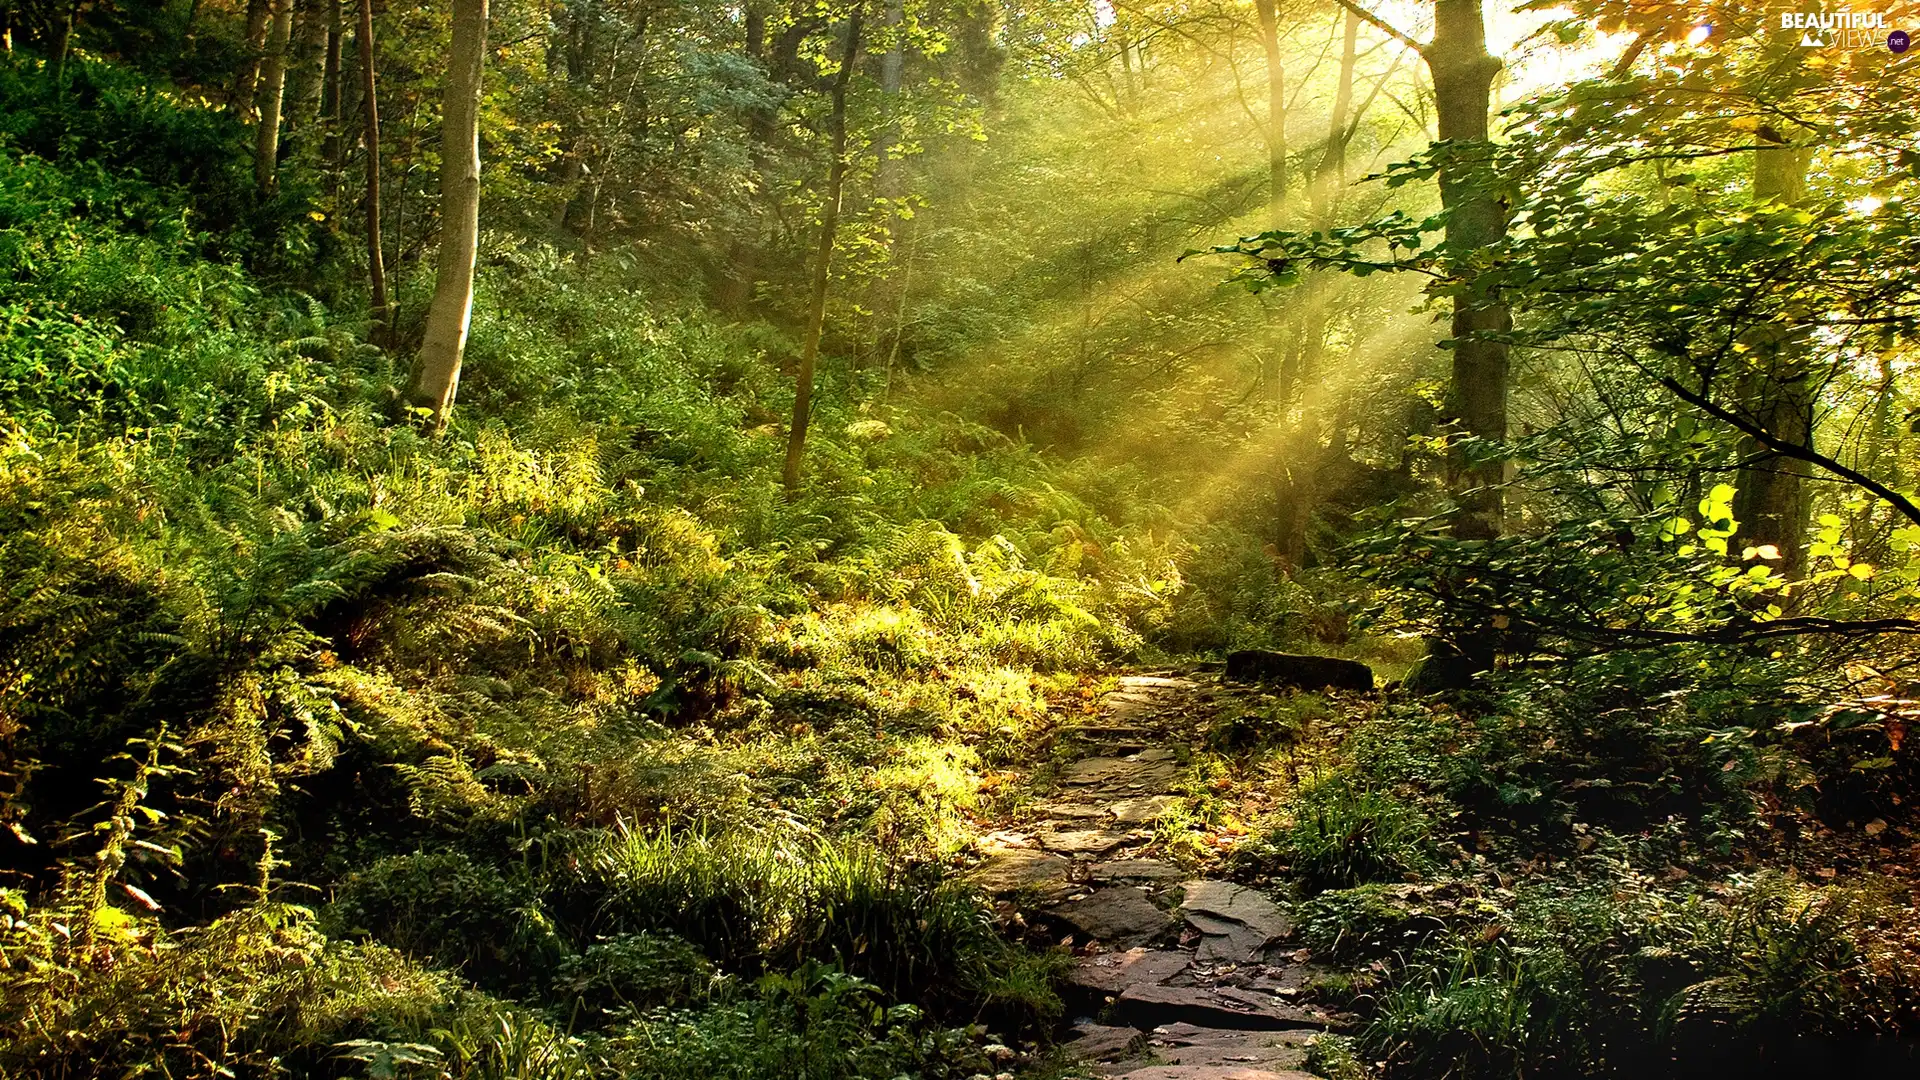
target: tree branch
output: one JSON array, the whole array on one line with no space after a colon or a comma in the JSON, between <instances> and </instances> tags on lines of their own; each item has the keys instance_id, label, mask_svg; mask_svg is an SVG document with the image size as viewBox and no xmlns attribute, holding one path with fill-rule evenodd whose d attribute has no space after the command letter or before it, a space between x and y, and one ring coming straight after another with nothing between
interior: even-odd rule
<instances>
[{"instance_id":1,"label":"tree branch","mask_svg":"<svg viewBox=\"0 0 1920 1080\"><path fill-rule=\"evenodd\" d=\"M1657 374L1656 381L1677 397L1712 417L1742 432L1777 454L1813 464L1885 500L1910 521L1920 524L1920 506L1883 483L1805 445L1781 439L1757 424L1720 405L1669 376Z\"/></svg>"},{"instance_id":2,"label":"tree branch","mask_svg":"<svg viewBox=\"0 0 1920 1080\"><path fill-rule=\"evenodd\" d=\"M1366 22L1424 56L1427 47L1374 14L1351 0L1336 0L1340 6Z\"/></svg>"}]
</instances>

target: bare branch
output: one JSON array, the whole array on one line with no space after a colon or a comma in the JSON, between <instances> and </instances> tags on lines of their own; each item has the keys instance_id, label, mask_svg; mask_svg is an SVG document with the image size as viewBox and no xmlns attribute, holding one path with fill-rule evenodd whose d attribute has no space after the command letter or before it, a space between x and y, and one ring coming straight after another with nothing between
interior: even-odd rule
<instances>
[{"instance_id":1,"label":"bare branch","mask_svg":"<svg viewBox=\"0 0 1920 1080\"><path fill-rule=\"evenodd\" d=\"M1337 0L1340 6L1353 13L1359 18L1425 56L1426 46L1358 4L1348 0Z\"/></svg>"}]
</instances>

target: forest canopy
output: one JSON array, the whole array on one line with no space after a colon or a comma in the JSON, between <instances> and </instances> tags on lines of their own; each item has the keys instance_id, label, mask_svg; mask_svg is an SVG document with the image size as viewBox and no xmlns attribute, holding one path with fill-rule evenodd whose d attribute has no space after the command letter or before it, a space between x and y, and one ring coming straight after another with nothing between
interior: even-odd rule
<instances>
[{"instance_id":1,"label":"forest canopy","mask_svg":"<svg viewBox=\"0 0 1920 1080\"><path fill-rule=\"evenodd\" d=\"M1079 1080L1902 1074L1920 1062L1920 413L1920 10L1707 0L0 0L0 1078L429 1077L450 1080Z\"/></svg>"}]
</instances>

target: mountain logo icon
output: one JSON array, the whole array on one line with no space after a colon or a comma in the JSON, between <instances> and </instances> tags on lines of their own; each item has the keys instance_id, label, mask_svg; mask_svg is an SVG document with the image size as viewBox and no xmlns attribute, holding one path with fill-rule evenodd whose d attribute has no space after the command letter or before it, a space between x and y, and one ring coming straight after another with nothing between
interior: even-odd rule
<instances>
[{"instance_id":1,"label":"mountain logo icon","mask_svg":"<svg viewBox=\"0 0 1920 1080\"><path fill-rule=\"evenodd\" d=\"M1800 47L1821 47L1827 43L1811 31L1804 31L1799 43Z\"/></svg>"}]
</instances>

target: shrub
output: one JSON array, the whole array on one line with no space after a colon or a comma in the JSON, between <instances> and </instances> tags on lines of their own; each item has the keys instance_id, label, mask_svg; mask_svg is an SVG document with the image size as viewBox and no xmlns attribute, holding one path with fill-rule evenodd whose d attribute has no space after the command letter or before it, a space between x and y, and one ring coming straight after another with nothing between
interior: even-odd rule
<instances>
[{"instance_id":1,"label":"shrub","mask_svg":"<svg viewBox=\"0 0 1920 1080\"><path fill-rule=\"evenodd\" d=\"M1293 820L1274 837L1276 844L1291 860L1292 873L1311 891L1402 879L1427 867L1431 861L1427 817L1415 806L1350 774L1336 771L1302 786L1292 805Z\"/></svg>"},{"instance_id":2,"label":"shrub","mask_svg":"<svg viewBox=\"0 0 1920 1080\"><path fill-rule=\"evenodd\" d=\"M770 974L759 980L751 996L703 1010L660 1018L613 1042L611 1048L623 1062L622 1075L631 1080L885 1080L908 1074L938 1080L982 1072L987 1060L970 1048L962 1032L924 1029L920 1011L912 1005L885 1006L878 987L826 965L809 963L790 974Z\"/></svg>"},{"instance_id":3,"label":"shrub","mask_svg":"<svg viewBox=\"0 0 1920 1080\"><path fill-rule=\"evenodd\" d=\"M460 970L484 985L500 987L523 986L553 971L564 946L530 888L509 882L499 871L460 852L413 853L385 858L345 878L325 913L330 931L343 936L369 936L406 953Z\"/></svg>"},{"instance_id":4,"label":"shrub","mask_svg":"<svg viewBox=\"0 0 1920 1080\"><path fill-rule=\"evenodd\" d=\"M1397 952L1406 953L1437 931L1444 931L1448 924L1408 888L1374 884L1345 889L1330 889L1300 903L1295 910L1301 940L1316 953L1343 959L1383 956Z\"/></svg>"},{"instance_id":5,"label":"shrub","mask_svg":"<svg viewBox=\"0 0 1920 1080\"><path fill-rule=\"evenodd\" d=\"M592 944L582 952L561 960L553 984L553 995L563 1003L571 1002L570 1012L588 1021L604 1014L640 1014L657 1007L684 1005L714 991L718 977L712 963L689 943L670 935L646 933L621 934Z\"/></svg>"},{"instance_id":6,"label":"shrub","mask_svg":"<svg viewBox=\"0 0 1920 1080\"><path fill-rule=\"evenodd\" d=\"M1675 1062L1751 1069L1793 1061L1812 1039L1867 1038L1912 1022L1912 1006L1899 1004L1907 988L1897 973L1869 964L1845 897L1836 890L1801 890L1776 877L1742 883L1724 899L1660 893L1631 877L1567 890L1538 889L1521 895L1501 920L1434 939L1395 972L1363 1037L1370 1052L1412 1076L1605 1076L1671 1068Z\"/></svg>"}]
</instances>

